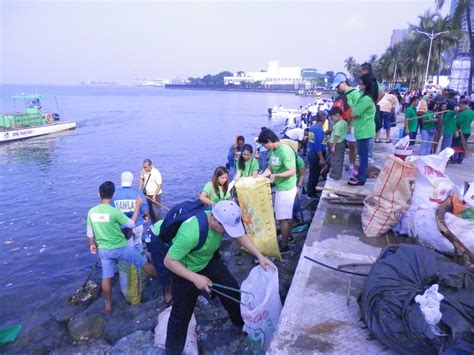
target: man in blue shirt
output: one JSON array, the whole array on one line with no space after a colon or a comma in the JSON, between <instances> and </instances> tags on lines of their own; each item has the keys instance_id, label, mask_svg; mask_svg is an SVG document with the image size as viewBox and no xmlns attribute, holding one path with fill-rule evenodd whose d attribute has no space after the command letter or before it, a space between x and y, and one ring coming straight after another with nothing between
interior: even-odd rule
<instances>
[{"instance_id":1,"label":"man in blue shirt","mask_svg":"<svg viewBox=\"0 0 474 355\"><path fill-rule=\"evenodd\" d=\"M229 172L229 179L232 179L236 172L235 169L236 163L238 160L240 156L242 147L245 143L245 138L242 136L237 136L236 141L236 143L231 146L230 147L228 151L227 160L228 161L226 165L227 168Z\"/></svg>"},{"instance_id":2,"label":"man in blue shirt","mask_svg":"<svg viewBox=\"0 0 474 355\"><path fill-rule=\"evenodd\" d=\"M142 202L135 226L132 231L130 239L128 239L128 245L134 247L137 251L142 252L143 217L148 215L147 204L143 203L143 193L135 187L132 187L133 183L133 174L127 170L121 174L121 188L117 189L110 204L114 207L118 209L129 218L134 214L137 200L142 200Z\"/></svg>"},{"instance_id":3,"label":"man in blue shirt","mask_svg":"<svg viewBox=\"0 0 474 355\"><path fill-rule=\"evenodd\" d=\"M326 115L324 111L319 111L316 116L316 121L309 130L308 135L308 146L309 177L307 184L307 195L310 197L315 197L316 193L316 187L319 181L320 173L322 168L325 164L326 147L325 142L325 134L322 128L326 120Z\"/></svg>"}]
</instances>

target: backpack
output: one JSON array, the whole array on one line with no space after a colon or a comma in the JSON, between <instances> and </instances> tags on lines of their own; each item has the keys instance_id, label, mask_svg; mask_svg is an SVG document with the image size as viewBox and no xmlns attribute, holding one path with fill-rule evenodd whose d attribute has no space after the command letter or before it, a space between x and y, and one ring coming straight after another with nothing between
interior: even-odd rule
<instances>
[{"instance_id":1,"label":"backpack","mask_svg":"<svg viewBox=\"0 0 474 355\"><path fill-rule=\"evenodd\" d=\"M199 240L197 246L191 251L196 251L202 248L206 240L209 226L207 216L205 212L205 206L199 199L194 201L185 201L174 206L166 215L161 225L158 236L154 233L152 228L149 229L149 238L153 244L153 237L157 238L169 248L171 246L173 238L175 237L182 223L195 216L197 217L199 226ZM150 253L154 253L151 250Z\"/></svg>"},{"instance_id":2,"label":"backpack","mask_svg":"<svg viewBox=\"0 0 474 355\"><path fill-rule=\"evenodd\" d=\"M338 97L335 100L332 107L338 107L342 112L342 118L346 121L350 119L352 115L352 111L350 106L348 102L348 95L356 89L352 89L347 92L340 93Z\"/></svg>"}]
</instances>

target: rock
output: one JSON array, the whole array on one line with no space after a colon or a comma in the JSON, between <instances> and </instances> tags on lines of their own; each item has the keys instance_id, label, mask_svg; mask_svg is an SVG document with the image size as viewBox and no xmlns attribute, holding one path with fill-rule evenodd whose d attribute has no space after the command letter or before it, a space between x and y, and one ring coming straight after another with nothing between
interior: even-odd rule
<instances>
[{"instance_id":1,"label":"rock","mask_svg":"<svg viewBox=\"0 0 474 355\"><path fill-rule=\"evenodd\" d=\"M50 355L60 355L64 354L73 355L105 355L108 350L113 347L108 343L103 340L99 340L88 344L83 344L69 345L64 347L58 348L51 352Z\"/></svg>"},{"instance_id":2,"label":"rock","mask_svg":"<svg viewBox=\"0 0 474 355\"><path fill-rule=\"evenodd\" d=\"M86 342L93 339L98 339L103 336L105 327L107 323L107 316L104 311L104 300L99 299L86 309L74 317L68 324L68 330L72 339L79 342Z\"/></svg>"},{"instance_id":3,"label":"rock","mask_svg":"<svg viewBox=\"0 0 474 355\"><path fill-rule=\"evenodd\" d=\"M73 317L84 309L84 308L79 307L71 305L67 300L68 299L61 299L56 302L56 306L54 310L51 312L51 316L59 323L68 323Z\"/></svg>"},{"instance_id":4,"label":"rock","mask_svg":"<svg viewBox=\"0 0 474 355\"><path fill-rule=\"evenodd\" d=\"M111 349L107 351L107 354L113 355L116 354L131 354L142 355L163 354L165 353L154 346L154 334L152 331L148 331L138 330L120 339L116 343Z\"/></svg>"},{"instance_id":5,"label":"rock","mask_svg":"<svg viewBox=\"0 0 474 355\"><path fill-rule=\"evenodd\" d=\"M157 316L162 303L161 298L144 303L135 305L128 305L124 300L122 305L119 306L114 303L114 310L109 316L109 318L104 330L104 339L112 344L129 334L139 330L145 330L143 331L153 330L157 323Z\"/></svg>"}]
</instances>

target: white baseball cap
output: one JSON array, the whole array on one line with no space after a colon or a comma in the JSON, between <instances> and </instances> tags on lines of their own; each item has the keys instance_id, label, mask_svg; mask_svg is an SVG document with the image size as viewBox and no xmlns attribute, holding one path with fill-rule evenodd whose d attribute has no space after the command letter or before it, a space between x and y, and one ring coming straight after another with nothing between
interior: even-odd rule
<instances>
[{"instance_id":1,"label":"white baseball cap","mask_svg":"<svg viewBox=\"0 0 474 355\"><path fill-rule=\"evenodd\" d=\"M245 232L241 219L241 212L240 207L233 201L229 201L227 200L218 202L212 209L212 214L225 230L231 237L236 238L243 236Z\"/></svg>"},{"instance_id":2,"label":"white baseball cap","mask_svg":"<svg viewBox=\"0 0 474 355\"><path fill-rule=\"evenodd\" d=\"M131 187L133 182L133 175L130 171L126 171L121 174L121 186L124 187Z\"/></svg>"}]
</instances>

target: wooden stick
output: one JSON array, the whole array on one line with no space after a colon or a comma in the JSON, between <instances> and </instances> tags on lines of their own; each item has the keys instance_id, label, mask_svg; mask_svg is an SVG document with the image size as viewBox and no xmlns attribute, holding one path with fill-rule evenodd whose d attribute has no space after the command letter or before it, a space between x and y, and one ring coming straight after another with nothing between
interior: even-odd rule
<instances>
[{"instance_id":1,"label":"wooden stick","mask_svg":"<svg viewBox=\"0 0 474 355\"><path fill-rule=\"evenodd\" d=\"M158 202L153 199L148 197L149 196L144 196L153 203L169 211L171 209L167 207Z\"/></svg>"},{"instance_id":2,"label":"wooden stick","mask_svg":"<svg viewBox=\"0 0 474 355\"><path fill-rule=\"evenodd\" d=\"M434 144L438 142L434 141L428 141L422 140L410 139L410 141L417 143L430 143ZM393 140L397 140L398 141L402 139L398 138L393 138Z\"/></svg>"},{"instance_id":3,"label":"wooden stick","mask_svg":"<svg viewBox=\"0 0 474 355\"><path fill-rule=\"evenodd\" d=\"M416 120L418 119L418 117L416 118L412 118L401 120L395 121L395 123L403 123L407 121ZM438 119L433 119L431 120L423 121L423 123L433 122L437 122L440 120Z\"/></svg>"},{"instance_id":4,"label":"wooden stick","mask_svg":"<svg viewBox=\"0 0 474 355\"><path fill-rule=\"evenodd\" d=\"M462 146L466 155L470 155L470 150L463 133L459 130L458 129L458 134L459 134Z\"/></svg>"},{"instance_id":5,"label":"wooden stick","mask_svg":"<svg viewBox=\"0 0 474 355\"><path fill-rule=\"evenodd\" d=\"M324 187L325 188L320 187L316 187L316 190L319 191L324 191L331 192L335 193L339 195L351 197L361 197L365 198L367 195L368 194L353 192L349 192L337 190L332 189Z\"/></svg>"}]
</instances>

